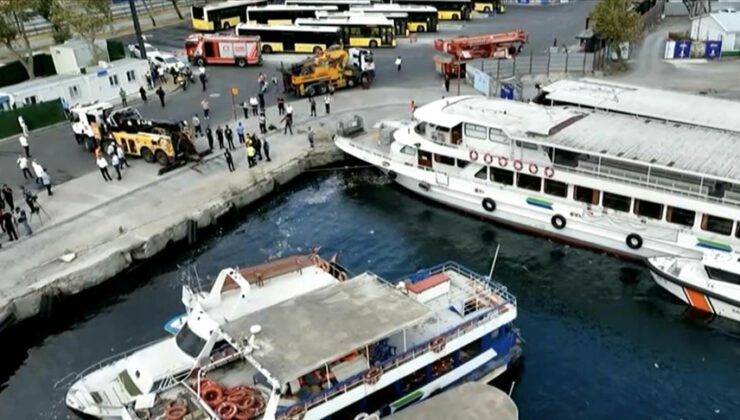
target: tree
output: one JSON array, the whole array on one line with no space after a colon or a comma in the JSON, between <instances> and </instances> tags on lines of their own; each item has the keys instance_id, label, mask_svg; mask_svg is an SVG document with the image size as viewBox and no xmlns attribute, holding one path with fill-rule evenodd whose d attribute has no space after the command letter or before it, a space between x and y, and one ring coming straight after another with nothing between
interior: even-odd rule
<instances>
[{"instance_id":1,"label":"tree","mask_svg":"<svg viewBox=\"0 0 740 420\"><path fill-rule=\"evenodd\" d=\"M184 18L181 12L177 3L178 0L171 0L173 6L180 20L183 20Z\"/></svg>"},{"instance_id":2,"label":"tree","mask_svg":"<svg viewBox=\"0 0 740 420\"><path fill-rule=\"evenodd\" d=\"M93 54L94 60L98 61L105 57L105 52L95 44L97 37L107 25L112 25L113 19L110 4L110 0L54 0L52 7L52 20L55 24L62 25L68 25L69 28L87 42Z\"/></svg>"},{"instance_id":3,"label":"tree","mask_svg":"<svg viewBox=\"0 0 740 420\"><path fill-rule=\"evenodd\" d=\"M19 61L26 71L30 79L34 79L33 56L33 52L26 29L25 24L35 7L36 0L6 0L0 2L0 41Z\"/></svg>"},{"instance_id":4,"label":"tree","mask_svg":"<svg viewBox=\"0 0 740 420\"><path fill-rule=\"evenodd\" d=\"M620 44L627 42L633 42L639 39L641 34L641 24L640 17L636 12L629 9L631 6L631 0L599 0L591 13L591 19L594 24L594 29L598 36L605 41L611 51L619 51ZM618 54L620 60L622 59L621 54Z\"/></svg>"},{"instance_id":5,"label":"tree","mask_svg":"<svg viewBox=\"0 0 740 420\"><path fill-rule=\"evenodd\" d=\"M70 38L71 36L69 29L67 25L63 25L53 22L52 15L54 0L36 0L36 12L47 21L51 23L53 38L56 43L62 43Z\"/></svg>"}]
</instances>

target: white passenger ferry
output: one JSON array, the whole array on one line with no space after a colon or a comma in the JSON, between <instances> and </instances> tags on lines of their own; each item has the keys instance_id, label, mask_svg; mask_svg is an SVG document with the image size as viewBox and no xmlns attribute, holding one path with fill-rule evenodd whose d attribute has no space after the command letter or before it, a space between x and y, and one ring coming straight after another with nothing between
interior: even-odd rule
<instances>
[{"instance_id":1,"label":"white passenger ferry","mask_svg":"<svg viewBox=\"0 0 740 420\"><path fill-rule=\"evenodd\" d=\"M701 258L673 257L666 256L649 258L647 264L656 283L681 300L697 310L727 318L736 321L740 321L740 261L735 253L714 252L707 253Z\"/></svg>"},{"instance_id":2,"label":"white passenger ferry","mask_svg":"<svg viewBox=\"0 0 740 420\"><path fill-rule=\"evenodd\" d=\"M394 413L451 385L485 376L494 377L506 371L521 355L520 339L512 324L517 316L516 300L504 287L455 263L447 263L407 275L394 285L369 272L310 291L298 294L283 302L271 304L214 328L209 342L225 342L219 356L203 360L191 374L159 392L143 395L120 414L125 419L177 418L210 419L351 419L368 414L382 416Z\"/></svg>"},{"instance_id":3,"label":"white passenger ferry","mask_svg":"<svg viewBox=\"0 0 740 420\"><path fill-rule=\"evenodd\" d=\"M660 255L699 255L708 249L729 252L740 248L740 133L642 117L563 107L550 107L476 96L464 96L439 100L417 108L414 121L389 123L378 133L357 138L336 137L335 142L345 152L380 168L403 187L435 201L527 231L585 247L599 249L628 258L642 258Z\"/></svg>"},{"instance_id":4,"label":"white passenger ferry","mask_svg":"<svg viewBox=\"0 0 740 420\"><path fill-rule=\"evenodd\" d=\"M66 394L66 403L69 408L86 415L96 417L120 417L122 408L141 396L172 386L178 378L187 377L205 361L217 360L228 345L225 341L213 339L212 332L225 323L308 292L336 283L347 278L347 274L339 265L321 258L315 253L308 255L293 256L239 270L233 269L223 269L208 290L204 290L187 285L183 286L183 302L187 312L185 323L176 334L104 360L78 374L69 376L74 382Z\"/></svg>"}]
</instances>

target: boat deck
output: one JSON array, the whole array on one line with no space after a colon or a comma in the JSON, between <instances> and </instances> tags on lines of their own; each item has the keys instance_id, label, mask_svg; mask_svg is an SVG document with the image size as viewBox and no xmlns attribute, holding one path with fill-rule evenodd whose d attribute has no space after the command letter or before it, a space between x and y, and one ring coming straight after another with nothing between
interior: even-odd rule
<instances>
[{"instance_id":1,"label":"boat deck","mask_svg":"<svg viewBox=\"0 0 740 420\"><path fill-rule=\"evenodd\" d=\"M471 382L453 388L392 415L387 419L394 420L439 419L452 420L477 420L481 419L514 420L518 419L518 409L512 399L503 392L494 387L479 383Z\"/></svg>"}]
</instances>

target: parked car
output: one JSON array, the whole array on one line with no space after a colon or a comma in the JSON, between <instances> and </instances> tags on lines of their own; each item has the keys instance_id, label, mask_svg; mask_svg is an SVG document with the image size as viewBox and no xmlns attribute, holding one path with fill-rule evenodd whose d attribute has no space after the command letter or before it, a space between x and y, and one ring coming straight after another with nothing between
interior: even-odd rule
<instances>
[{"instance_id":1,"label":"parked car","mask_svg":"<svg viewBox=\"0 0 740 420\"><path fill-rule=\"evenodd\" d=\"M128 48L132 55L137 58L142 58L139 48L139 44L130 44L129 43ZM144 43L144 47L147 55L154 54L159 52L159 50L150 44L148 43Z\"/></svg>"},{"instance_id":2,"label":"parked car","mask_svg":"<svg viewBox=\"0 0 740 420\"><path fill-rule=\"evenodd\" d=\"M147 53L148 60L157 66L161 66L168 72L173 68L178 71L180 71L184 69L186 65L176 57L172 54L159 52L158 51L151 54Z\"/></svg>"}]
</instances>

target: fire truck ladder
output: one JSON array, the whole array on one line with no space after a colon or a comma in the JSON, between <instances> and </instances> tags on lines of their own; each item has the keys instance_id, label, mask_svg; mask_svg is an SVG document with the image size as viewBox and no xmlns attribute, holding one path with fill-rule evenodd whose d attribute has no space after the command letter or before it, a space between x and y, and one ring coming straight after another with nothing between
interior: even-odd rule
<instances>
[{"instance_id":1,"label":"fire truck ladder","mask_svg":"<svg viewBox=\"0 0 740 420\"><path fill-rule=\"evenodd\" d=\"M527 35L525 31L520 30L510 32L464 37L460 37L448 40L438 39L434 41L435 50L454 55L458 59L470 59L485 56L486 53L492 53L491 49L504 45L509 45L515 43L527 43Z\"/></svg>"}]
</instances>

